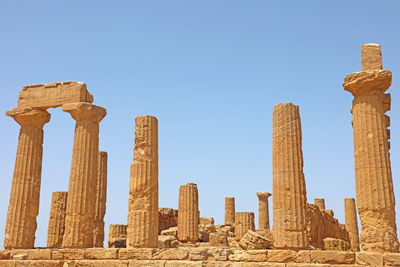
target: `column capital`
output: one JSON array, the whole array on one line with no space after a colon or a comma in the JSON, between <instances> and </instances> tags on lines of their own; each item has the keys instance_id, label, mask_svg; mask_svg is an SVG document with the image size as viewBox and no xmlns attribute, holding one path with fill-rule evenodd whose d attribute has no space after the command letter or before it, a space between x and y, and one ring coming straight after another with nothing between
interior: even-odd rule
<instances>
[{"instance_id":1,"label":"column capital","mask_svg":"<svg viewBox=\"0 0 400 267\"><path fill-rule=\"evenodd\" d=\"M42 128L50 119L50 114L45 110L37 108L33 108L28 107L24 108L15 108L4 113L8 116L12 117L19 125L23 126L27 125L39 128Z\"/></svg>"},{"instance_id":2,"label":"column capital","mask_svg":"<svg viewBox=\"0 0 400 267\"><path fill-rule=\"evenodd\" d=\"M257 192L256 194L259 199L268 199L268 197L269 197L273 194L266 192Z\"/></svg>"},{"instance_id":3,"label":"column capital","mask_svg":"<svg viewBox=\"0 0 400 267\"><path fill-rule=\"evenodd\" d=\"M374 70L372 71L365 71L353 73L346 76L343 83L343 88L353 94L353 96L356 96L372 92L383 93L390 87L392 79L392 74L390 70Z\"/></svg>"},{"instance_id":4,"label":"column capital","mask_svg":"<svg viewBox=\"0 0 400 267\"><path fill-rule=\"evenodd\" d=\"M62 110L71 114L72 118L76 120L77 121L87 120L92 121L99 123L106 115L106 109L102 107L85 102L74 102L76 103L71 103L65 104L62 106Z\"/></svg>"}]
</instances>

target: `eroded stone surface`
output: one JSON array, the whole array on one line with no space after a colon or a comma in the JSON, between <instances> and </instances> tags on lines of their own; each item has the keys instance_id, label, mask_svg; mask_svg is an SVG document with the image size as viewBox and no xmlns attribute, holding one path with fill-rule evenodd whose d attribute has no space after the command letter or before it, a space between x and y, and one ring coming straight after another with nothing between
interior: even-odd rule
<instances>
[{"instance_id":1,"label":"eroded stone surface","mask_svg":"<svg viewBox=\"0 0 400 267\"><path fill-rule=\"evenodd\" d=\"M226 197L225 200L225 225L231 224L232 226L235 222L235 201L234 197Z\"/></svg>"},{"instance_id":2,"label":"eroded stone surface","mask_svg":"<svg viewBox=\"0 0 400 267\"><path fill-rule=\"evenodd\" d=\"M68 192L60 191L52 192L52 196L50 212L48 228L47 241L47 247L52 248L61 247L64 233L66 210Z\"/></svg>"},{"instance_id":3,"label":"eroded stone surface","mask_svg":"<svg viewBox=\"0 0 400 267\"><path fill-rule=\"evenodd\" d=\"M245 250L251 250L266 249L271 247L271 240L270 240L263 236L253 231L249 230L247 232L240 241L239 244L240 247Z\"/></svg>"},{"instance_id":4,"label":"eroded stone surface","mask_svg":"<svg viewBox=\"0 0 400 267\"><path fill-rule=\"evenodd\" d=\"M252 212L236 212L235 215L235 239L236 241L240 241L244 235L249 231L247 230L255 231L254 217L254 213Z\"/></svg>"},{"instance_id":5,"label":"eroded stone surface","mask_svg":"<svg viewBox=\"0 0 400 267\"><path fill-rule=\"evenodd\" d=\"M109 248L126 248L127 230L127 225L121 224L110 224L109 228L108 247Z\"/></svg>"},{"instance_id":6,"label":"eroded stone surface","mask_svg":"<svg viewBox=\"0 0 400 267\"><path fill-rule=\"evenodd\" d=\"M350 240L351 247L352 251L359 251L360 249L359 240L359 236L357 218L355 202L355 198L345 198L344 202L345 210L345 220L346 230L348 231Z\"/></svg>"},{"instance_id":7,"label":"eroded stone surface","mask_svg":"<svg viewBox=\"0 0 400 267\"><path fill-rule=\"evenodd\" d=\"M184 242L197 242L199 238L199 219L198 196L198 192L197 185L193 183L190 183L180 186L179 191L179 196L178 219L178 228L177 237L179 241Z\"/></svg>"},{"instance_id":8,"label":"eroded stone surface","mask_svg":"<svg viewBox=\"0 0 400 267\"><path fill-rule=\"evenodd\" d=\"M104 218L106 210L107 181L107 152L103 151L99 151L98 156L98 170L96 192L96 201L94 223L94 242L93 240L94 247L103 247L104 237Z\"/></svg>"},{"instance_id":9,"label":"eroded stone surface","mask_svg":"<svg viewBox=\"0 0 400 267\"><path fill-rule=\"evenodd\" d=\"M259 230L266 230L270 229L269 216L269 212L268 199L271 195L270 193L264 192L257 192L257 196L259 200Z\"/></svg>"}]
</instances>

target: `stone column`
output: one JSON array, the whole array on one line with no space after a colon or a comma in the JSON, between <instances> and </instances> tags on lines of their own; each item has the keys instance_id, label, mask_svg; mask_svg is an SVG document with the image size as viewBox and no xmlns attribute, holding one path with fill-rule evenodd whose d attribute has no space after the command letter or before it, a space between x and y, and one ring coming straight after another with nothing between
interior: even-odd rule
<instances>
[{"instance_id":1,"label":"stone column","mask_svg":"<svg viewBox=\"0 0 400 267\"><path fill-rule=\"evenodd\" d=\"M325 209L325 199L321 198L315 198L314 201L314 205L315 205L321 210L319 211L324 211Z\"/></svg>"},{"instance_id":2,"label":"stone column","mask_svg":"<svg viewBox=\"0 0 400 267\"><path fill-rule=\"evenodd\" d=\"M298 249L304 249L308 248L308 239L306 225L306 209L307 205L305 179L303 171L302 139L299 107L291 103L281 103L273 107L273 218L274 222L273 229L275 244L275 248Z\"/></svg>"},{"instance_id":3,"label":"stone column","mask_svg":"<svg viewBox=\"0 0 400 267\"><path fill-rule=\"evenodd\" d=\"M72 117L76 122L70 175L65 223L65 228L62 246L70 248L84 248L93 247L93 231L96 201L96 193L98 165L99 124L106 114L106 109L89 103L82 102L66 104L62 106L63 111L70 113Z\"/></svg>"},{"instance_id":4,"label":"stone column","mask_svg":"<svg viewBox=\"0 0 400 267\"><path fill-rule=\"evenodd\" d=\"M157 247L158 243L158 122L155 116L140 116L135 119L136 126L135 129L135 142L133 164L131 165L130 188L128 208L127 247Z\"/></svg>"},{"instance_id":5,"label":"stone column","mask_svg":"<svg viewBox=\"0 0 400 267\"><path fill-rule=\"evenodd\" d=\"M188 184L180 186L179 190L178 223L178 228L177 239L182 242L197 242L199 238L198 233L199 218L198 199L198 192L197 185L193 183L188 183Z\"/></svg>"},{"instance_id":6,"label":"stone column","mask_svg":"<svg viewBox=\"0 0 400 267\"><path fill-rule=\"evenodd\" d=\"M356 207L354 198L345 198L344 205L345 203L345 227L349 234L350 242L351 247L352 251L360 251L359 236L357 220Z\"/></svg>"},{"instance_id":7,"label":"stone column","mask_svg":"<svg viewBox=\"0 0 400 267\"><path fill-rule=\"evenodd\" d=\"M362 249L367 252L399 252L399 245L396 231L395 214L395 205L389 149L389 142L390 134L388 129L390 122L389 118L385 113L390 110L390 95L383 93L390 87L392 75L389 70L382 70L382 59L379 45L375 44L362 45L362 71L348 75L345 79L343 85L344 89L352 93L354 97L353 104L351 111L353 115L352 123L353 127L357 207L361 223L361 233L360 237Z\"/></svg>"},{"instance_id":8,"label":"stone column","mask_svg":"<svg viewBox=\"0 0 400 267\"><path fill-rule=\"evenodd\" d=\"M233 225L235 222L235 201L234 197L226 197L225 200L225 225L229 225L227 224Z\"/></svg>"},{"instance_id":9,"label":"stone column","mask_svg":"<svg viewBox=\"0 0 400 267\"><path fill-rule=\"evenodd\" d=\"M236 241L240 241L245 234L250 230L255 231L254 214L253 212L236 212L235 215L235 239Z\"/></svg>"},{"instance_id":10,"label":"stone column","mask_svg":"<svg viewBox=\"0 0 400 267\"><path fill-rule=\"evenodd\" d=\"M127 229L127 225L121 224L110 224L109 228L108 247L111 248L121 248L126 247Z\"/></svg>"},{"instance_id":11,"label":"stone column","mask_svg":"<svg viewBox=\"0 0 400 267\"><path fill-rule=\"evenodd\" d=\"M103 151L99 151L98 156L98 173L97 177L96 200L95 214L94 225L94 239L93 243L94 247L103 247L104 237L104 218L106 210L106 204L107 182L107 152Z\"/></svg>"},{"instance_id":12,"label":"stone column","mask_svg":"<svg viewBox=\"0 0 400 267\"><path fill-rule=\"evenodd\" d=\"M65 225L65 220L67 200L68 193L63 191L59 191L57 192L53 192L52 195L51 205L50 212L48 228L47 241L47 248L60 248L62 245L62 241L64 233Z\"/></svg>"},{"instance_id":13,"label":"stone column","mask_svg":"<svg viewBox=\"0 0 400 267\"><path fill-rule=\"evenodd\" d=\"M259 230L265 230L270 229L269 218L269 214L268 199L271 195L270 193L264 192L258 192L256 193L259 199Z\"/></svg>"},{"instance_id":14,"label":"stone column","mask_svg":"<svg viewBox=\"0 0 400 267\"><path fill-rule=\"evenodd\" d=\"M4 244L4 248L8 249L21 248L33 248L35 239L35 233L37 226L36 218L38 214L39 208L42 162L43 127L50 119L50 114L45 110L30 108L16 108L6 112L6 115L12 117L21 127L19 137L14 171L10 195L5 231Z\"/></svg>"}]
</instances>

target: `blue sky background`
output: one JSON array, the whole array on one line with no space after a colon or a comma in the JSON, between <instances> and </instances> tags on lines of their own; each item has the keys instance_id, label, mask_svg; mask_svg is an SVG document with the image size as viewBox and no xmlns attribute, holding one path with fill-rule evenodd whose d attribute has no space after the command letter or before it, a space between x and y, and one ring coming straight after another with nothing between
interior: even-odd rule
<instances>
[{"instance_id":1,"label":"blue sky background","mask_svg":"<svg viewBox=\"0 0 400 267\"><path fill-rule=\"evenodd\" d=\"M17 106L18 93L24 85L73 80L85 82L97 105L105 106L108 113L100 125L100 149L109 152L106 224L126 223L130 166L133 158L134 134L134 118L139 115L155 115L159 121L159 206L177 208L179 186L191 181L198 184L201 216L213 216L218 224L223 224L225 196L235 196L237 211L258 211L257 191L272 191L272 107L279 102L292 102L300 106L303 136L303 148L308 201L313 202L314 197L325 197L327 209L333 209L339 220L344 223L344 197L355 197L353 142L350 111L352 96L342 88L343 78L350 73L360 71L360 44L373 42L382 44L383 66L393 72L391 118L391 158L396 199L400 201L399 179L400 171L400 92L400 68L399 1L385 1L229 1L152 1L1 1L0 6L0 120L0 247L3 243L4 230L19 130L19 125L3 113ZM69 177L75 121L60 109L49 109L52 117L45 130L41 195L35 246L45 246L51 197L53 191L67 190ZM400 227L400 205L396 205L397 223Z\"/></svg>"}]
</instances>

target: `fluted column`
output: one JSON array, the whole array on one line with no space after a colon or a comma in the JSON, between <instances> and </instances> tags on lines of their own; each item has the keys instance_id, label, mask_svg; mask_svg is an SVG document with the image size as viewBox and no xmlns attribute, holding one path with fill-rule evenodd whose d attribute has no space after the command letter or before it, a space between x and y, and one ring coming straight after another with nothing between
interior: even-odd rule
<instances>
[{"instance_id":1,"label":"fluted column","mask_svg":"<svg viewBox=\"0 0 400 267\"><path fill-rule=\"evenodd\" d=\"M275 248L304 249L308 247L308 241L306 225L306 204L307 206L305 180L303 170L302 139L299 107L291 103L281 103L273 107L273 221L274 219L273 229L275 244Z\"/></svg>"},{"instance_id":2,"label":"fluted column","mask_svg":"<svg viewBox=\"0 0 400 267\"><path fill-rule=\"evenodd\" d=\"M47 241L47 247L52 248L58 248L62 246L62 241L64 233L65 225L65 220L67 200L68 193L63 191L52 192L52 196L50 212L48 228Z\"/></svg>"},{"instance_id":3,"label":"fluted column","mask_svg":"<svg viewBox=\"0 0 400 267\"><path fill-rule=\"evenodd\" d=\"M225 200L225 225L229 224L233 225L235 222L235 201L234 197L226 197Z\"/></svg>"},{"instance_id":4,"label":"fluted column","mask_svg":"<svg viewBox=\"0 0 400 267\"><path fill-rule=\"evenodd\" d=\"M135 119L136 126L135 129L135 142L133 163L131 167L130 188L128 208L127 247L157 247L158 243L158 122L155 116L140 116Z\"/></svg>"},{"instance_id":5,"label":"fluted column","mask_svg":"<svg viewBox=\"0 0 400 267\"><path fill-rule=\"evenodd\" d=\"M96 201L95 213L94 226L94 239L93 243L94 247L103 247L104 237L104 218L106 210L106 204L107 182L107 152L103 151L99 151L98 156L98 171L97 178Z\"/></svg>"},{"instance_id":6,"label":"fluted column","mask_svg":"<svg viewBox=\"0 0 400 267\"><path fill-rule=\"evenodd\" d=\"M177 237L179 241L184 242L197 242L199 237L198 234L199 217L198 200L198 192L197 185L193 183L190 183L180 186L179 191L178 216L178 230Z\"/></svg>"},{"instance_id":7,"label":"fluted column","mask_svg":"<svg viewBox=\"0 0 400 267\"><path fill-rule=\"evenodd\" d=\"M250 230L255 231L254 214L253 212L236 212L235 215L235 239L236 241L240 241L245 234Z\"/></svg>"},{"instance_id":8,"label":"fluted column","mask_svg":"<svg viewBox=\"0 0 400 267\"><path fill-rule=\"evenodd\" d=\"M264 192L256 192L257 196L259 199L259 215L258 213L259 219L259 230L265 230L270 229L269 218L269 214L268 199L271 195L270 193Z\"/></svg>"},{"instance_id":9,"label":"fluted column","mask_svg":"<svg viewBox=\"0 0 400 267\"><path fill-rule=\"evenodd\" d=\"M93 247L93 229L96 200L96 194L98 162L99 124L106 114L106 110L99 106L83 102L66 104L62 106L63 111L70 113L72 117L76 122L70 175L65 223L65 229L62 246L70 248L84 248Z\"/></svg>"},{"instance_id":10,"label":"fluted column","mask_svg":"<svg viewBox=\"0 0 400 267\"><path fill-rule=\"evenodd\" d=\"M19 136L13 177L10 195L5 232L4 243L4 248L8 249L17 248L33 248L35 239L35 233L37 226L36 218L38 214L39 208L42 162L43 126L50 120L50 114L45 110L30 108L17 108L6 112L6 115L12 117L21 127Z\"/></svg>"},{"instance_id":11,"label":"fluted column","mask_svg":"<svg viewBox=\"0 0 400 267\"><path fill-rule=\"evenodd\" d=\"M351 246L352 251L360 251L359 238L356 209L355 200L354 198L345 198L344 204L345 208L345 225L347 232L348 230Z\"/></svg>"},{"instance_id":12,"label":"fluted column","mask_svg":"<svg viewBox=\"0 0 400 267\"><path fill-rule=\"evenodd\" d=\"M109 229L108 244L108 248L121 247L126 247L127 229L127 225L121 224L110 224ZM122 241L125 240L125 242Z\"/></svg>"},{"instance_id":13,"label":"fluted column","mask_svg":"<svg viewBox=\"0 0 400 267\"><path fill-rule=\"evenodd\" d=\"M319 211L324 211L325 209L325 199L321 198L315 198L314 201L314 205L315 205L321 210Z\"/></svg>"},{"instance_id":14,"label":"fluted column","mask_svg":"<svg viewBox=\"0 0 400 267\"><path fill-rule=\"evenodd\" d=\"M357 208L361 223L361 233L360 238L362 250L369 252L398 252L399 246L396 230L395 215L395 205L389 149L389 142L390 134L388 128L390 124L389 117L384 114L390 109L390 95L383 93L390 87L392 75L389 70L382 70L382 59L379 45L373 44L362 45L362 71L348 75L345 79L343 85L344 89L352 93L354 97L352 109L353 118L352 122L353 128Z\"/></svg>"}]
</instances>

